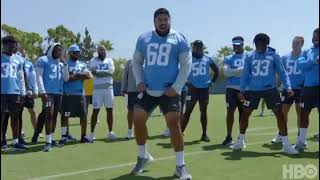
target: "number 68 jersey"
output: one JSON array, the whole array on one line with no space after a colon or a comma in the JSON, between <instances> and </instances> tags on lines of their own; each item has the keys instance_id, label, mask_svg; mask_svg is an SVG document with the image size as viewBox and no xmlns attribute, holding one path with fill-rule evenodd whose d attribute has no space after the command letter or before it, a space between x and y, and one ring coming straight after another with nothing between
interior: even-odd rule
<instances>
[{"instance_id":1,"label":"number 68 jersey","mask_svg":"<svg viewBox=\"0 0 320 180\"><path fill-rule=\"evenodd\" d=\"M164 91L173 84L176 80L179 70L179 55L182 53L189 52L190 48L189 44L185 37L180 33L174 30L170 30L169 34L164 37L159 36L155 31L152 31L142 34L139 38L136 45L136 51L142 54L144 58L144 82L148 90L155 91Z\"/></svg>"},{"instance_id":2,"label":"number 68 jersey","mask_svg":"<svg viewBox=\"0 0 320 180\"><path fill-rule=\"evenodd\" d=\"M243 56L244 62L244 67L243 72L240 83L240 90L243 91L247 90L252 91L262 91L271 89L276 88L275 73L279 75L281 81L284 89L291 89L291 84L288 75L285 70L279 55L274 52L267 51L263 53L261 53L255 50L247 53Z\"/></svg>"}]
</instances>

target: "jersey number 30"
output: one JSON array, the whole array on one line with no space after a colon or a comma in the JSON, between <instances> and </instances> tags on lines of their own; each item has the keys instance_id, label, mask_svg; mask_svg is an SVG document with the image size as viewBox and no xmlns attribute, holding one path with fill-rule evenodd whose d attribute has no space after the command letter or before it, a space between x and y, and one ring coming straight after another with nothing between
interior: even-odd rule
<instances>
[{"instance_id":1,"label":"jersey number 30","mask_svg":"<svg viewBox=\"0 0 320 180\"><path fill-rule=\"evenodd\" d=\"M171 52L171 45L169 44L162 44L156 43L152 43L147 46L147 65L150 66L157 64L159 66L166 66L168 65L170 50Z\"/></svg>"}]
</instances>

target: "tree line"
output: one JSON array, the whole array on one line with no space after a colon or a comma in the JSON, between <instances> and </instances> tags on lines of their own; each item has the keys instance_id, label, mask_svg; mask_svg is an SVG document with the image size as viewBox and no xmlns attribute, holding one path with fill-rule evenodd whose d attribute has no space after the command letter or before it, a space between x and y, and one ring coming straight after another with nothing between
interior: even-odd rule
<instances>
[{"instance_id":1,"label":"tree line","mask_svg":"<svg viewBox=\"0 0 320 180\"><path fill-rule=\"evenodd\" d=\"M1 24L1 28L2 34L7 35L12 35L18 40L19 44L19 52L21 53L32 62L34 63L38 57L42 56L45 52L50 43L56 42L60 43L64 48L68 48L73 44L77 44L81 50L81 60L88 61L93 58L93 56L96 51L98 46L101 45L105 46L108 51L112 51L114 49L113 44L111 41L104 39L94 42L91 37L89 30L86 27L84 30L84 35L79 32L75 33L63 25L59 25L56 27L47 29L47 35L43 38L39 33L33 32L26 32L15 27L5 24ZM232 47L227 46L223 46L214 54L214 59L217 64L222 72L223 63L224 58L232 53ZM115 67L114 80L119 81L121 80L121 75L123 66L127 59L119 58L115 60ZM249 46L245 46L244 48L247 52L253 49ZM219 79L224 79L223 75L221 72ZM208 54L207 47L205 53ZM2 43L1 48L2 50Z\"/></svg>"}]
</instances>

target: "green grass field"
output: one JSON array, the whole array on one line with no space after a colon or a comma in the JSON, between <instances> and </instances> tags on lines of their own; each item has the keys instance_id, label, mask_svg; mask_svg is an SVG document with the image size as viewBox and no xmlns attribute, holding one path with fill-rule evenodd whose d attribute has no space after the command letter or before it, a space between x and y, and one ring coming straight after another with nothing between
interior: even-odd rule
<instances>
[{"instance_id":1,"label":"green grass field","mask_svg":"<svg viewBox=\"0 0 320 180\"><path fill-rule=\"evenodd\" d=\"M172 175L175 167L175 157L171 147L169 139L160 136L165 127L164 117L159 115L157 110L149 120L148 125L150 139L148 143L149 151L157 161L146 168L146 172L136 177L129 174L136 160L137 148L134 140L127 141L122 138L114 142L105 141L107 129L105 120L107 115L103 109L100 114L100 124L97 124L95 144L82 144L76 143L68 144L62 148L55 148L49 153L42 152L43 144L46 139L40 139L40 144L31 146L28 151L21 152L9 151L1 152L1 179L6 180L34 179L100 180L151 180L155 179L166 180L174 179ZM296 156L289 156L280 152L282 145L270 145L270 141L277 132L276 121L273 116L262 117L251 117L247 138L247 148L242 151L233 151L220 145L224 139L226 130L225 119L226 111L224 99L224 95L215 95L210 97L210 103L208 109L209 122L208 127L210 143L199 142L201 131L198 106L194 111L185 134L185 144L186 162L194 180L210 180L214 179L223 180L233 179L240 180L274 180L283 179L283 165L290 164L312 164L319 167L319 144L317 139L312 139L313 135L319 132L319 119L317 111L313 110L310 119L310 127L308 133L308 139L309 149ZM116 97L114 112L114 129L118 136L125 137L127 132L126 111L124 97ZM291 144L295 142L297 132L295 111L292 107L289 118L289 136ZM26 141L29 142L33 132L27 111L24 111L24 129L27 135ZM80 134L79 119L70 119L71 133L79 138ZM237 139L238 131L238 121L234 125L233 139ZM58 123L55 135L56 141L60 136L60 123ZM40 109L40 102L36 101L37 113ZM11 130L9 126L8 138L11 138ZM257 115L260 111L254 111L252 115ZM89 106L89 119L92 111Z\"/></svg>"}]
</instances>

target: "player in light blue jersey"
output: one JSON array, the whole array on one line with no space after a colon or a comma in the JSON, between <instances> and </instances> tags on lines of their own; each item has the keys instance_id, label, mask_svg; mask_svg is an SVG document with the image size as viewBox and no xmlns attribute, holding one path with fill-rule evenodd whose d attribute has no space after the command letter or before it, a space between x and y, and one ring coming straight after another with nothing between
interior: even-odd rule
<instances>
[{"instance_id":1,"label":"player in light blue jersey","mask_svg":"<svg viewBox=\"0 0 320 180\"><path fill-rule=\"evenodd\" d=\"M89 71L85 63L79 60L80 56L80 48L76 45L72 45L69 49L70 58L67 62L69 70L69 81L65 82L63 86L64 92L62 100L61 121L61 126L62 136L59 142L60 145L64 145L68 138L67 133L68 121L69 117L80 117L81 133L81 138L80 142L83 143L89 142L86 136L87 120L86 103L84 91L84 87L83 80L91 78Z\"/></svg>"},{"instance_id":2,"label":"player in light blue jersey","mask_svg":"<svg viewBox=\"0 0 320 180\"><path fill-rule=\"evenodd\" d=\"M226 96L227 114L226 119L227 131L227 135L225 139L222 143L224 145L228 146L232 144L232 132L234 120L234 115L236 108L238 108L239 116L239 123L243 111L242 104L239 99L238 96L240 92L240 78L242 74L243 68L243 54L244 50L243 48L244 42L244 38L240 36L235 36L237 37L232 38L233 52L232 54L226 57L224 61L223 72L227 78L226 93L225 91Z\"/></svg>"},{"instance_id":3,"label":"player in light blue jersey","mask_svg":"<svg viewBox=\"0 0 320 180\"><path fill-rule=\"evenodd\" d=\"M19 43L17 43L17 46L18 48L16 48L14 53L12 57L21 62L23 69L25 82L25 86L28 87L28 81L26 80L25 65L25 59L20 55L22 54L18 52L19 47ZM2 139L4 140L2 144L3 149L7 149L7 145L5 139L6 139L6 135L9 119L9 114L6 114L5 118L3 118L2 127L1 125L2 131ZM19 143L25 145L27 144L22 137L23 137L24 134L22 134L22 121L21 114L19 111L20 116L19 117L18 125L17 125L19 128L18 139ZM23 107L23 103L24 103L27 96L25 96L21 98L21 104L22 102L21 110Z\"/></svg>"},{"instance_id":4,"label":"player in light blue jersey","mask_svg":"<svg viewBox=\"0 0 320 180\"><path fill-rule=\"evenodd\" d=\"M245 135L249 122L249 118L253 110L258 108L259 103L262 97L266 102L267 107L273 111L276 117L283 145L282 151L289 154L299 154L289 143L287 125L281 110L281 101L279 93L276 88L275 73L277 73L281 80L285 88L289 97L293 95L294 93L291 88L290 80L281 62L280 56L273 51L269 51L267 50L270 40L269 36L263 33L260 33L255 36L254 41L256 49L244 55L244 67L240 82L240 93L239 97L243 104L243 113L240 122L240 133L238 141L234 144L230 146L233 149L241 149L245 147Z\"/></svg>"},{"instance_id":5,"label":"player in light blue jersey","mask_svg":"<svg viewBox=\"0 0 320 180\"><path fill-rule=\"evenodd\" d=\"M304 83L304 87L302 91L301 98L301 120L300 125L299 136L294 146L298 151L302 150L307 147L305 145L307 134L307 129L309 125L309 117L310 113L313 108L318 108L318 114L319 112L319 27L313 31L313 39L312 37L313 46L302 53L302 54L298 60L298 64L302 69L305 78Z\"/></svg>"},{"instance_id":6,"label":"player in light blue jersey","mask_svg":"<svg viewBox=\"0 0 320 180\"><path fill-rule=\"evenodd\" d=\"M188 124L190 117L195 105L199 100L200 113L201 111L200 120L202 128L202 135L199 141L210 142L210 140L207 134L207 108L209 101L209 86L215 82L218 76L219 72L219 68L212 59L204 54L204 50L205 46L201 40L197 40L193 42L192 53L192 68L188 78L187 84L188 88L188 94L186 100L186 111L183 116L183 119L181 123L182 132L184 132ZM213 78L210 77L210 68L213 72Z\"/></svg>"},{"instance_id":7,"label":"player in light blue jersey","mask_svg":"<svg viewBox=\"0 0 320 180\"><path fill-rule=\"evenodd\" d=\"M68 81L69 77L68 65L66 64L65 60L62 56L62 47L59 43L54 43L49 47L46 55L39 58L37 61L35 66L37 79L37 83L39 92L42 102L42 110L38 117L37 127L32 138L32 143L36 143L40 132L38 126L44 122L45 122L46 142L45 146L43 150L45 152L50 151L52 147L57 145L55 141L53 141L53 134L55 130L58 112L60 111L61 106L61 102L63 90L63 85L64 81Z\"/></svg>"},{"instance_id":8,"label":"player in light blue jersey","mask_svg":"<svg viewBox=\"0 0 320 180\"><path fill-rule=\"evenodd\" d=\"M20 112L19 120L20 118L19 128L20 128L19 132L20 138L19 136L19 141L24 144L26 144L26 143L23 138L24 137L25 137L24 133L22 129L23 119L23 111L25 106L27 108L30 115L31 122L34 129L36 128L36 121L37 121L36 117L36 113L34 109L35 104L34 100L38 95L38 89L36 81L36 75L34 67L32 63L27 59L23 58L24 60L24 70L26 85L26 96L24 99Z\"/></svg>"},{"instance_id":9,"label":"player in light blue jersey","mask_svg":"<svg viewBox=\"0 0 320 180\"><path fill-rule=\"evenodd\" d=\"M288 122L288 113L294 101L295 103L295 108L297 115L297 120L298 128L299 130L300 116L300 102L301 90L303 87L304 80L304 76L301 69L298 65L297 61L300 56L302 52L302 48L304 43L304 38L300 36L295 36L292 42L292 50L289 54L282 56L282 63L285 69L288 74L294 94L293 96L289 97L286 94L287 89L285 89L281 83L280 88L282 91L281 95L282 105L282 112L284 116L286 122ZM279 134L270 142L275 143L281 142L281 139Z\"/></svg>"},{"instance_id":10,"label":"player in light blue jersey","mask_svg":"<svg viewBox=\"0 0 320 180\"><path fill-rule=\"evenodd\" d=\"M192 178L187 169L184 160L184 147L183 138L180 126L180 96L181 90L185 83L190 72L191 66L191 54L189 44L184 36L180 33L170 28L171 22L169 11L163 7L154 12L154 20L155 30L143 34L138 38L133 60L133 70L139 93L138 98L138 102L134 110L134 125L136 141L139 147L139 152L137 164L132 171L132 175L142 173L146 165L153 159L148 152L146 143L147 131L146 123L149 116L155 108L159 105L164 115L171 134L171 141L176 154L176 168L175 175L182 179L190 179Z\"/></svg>"},{"instance_id":11,"label":"player in light blue jersey","mask_svg":"<svg viewBox=\"0 0 320 180\"><path fill-rule=\"evenodd\" d=\"M19 111L21 107L22 98L24 97L26 93L23 69L23 64L21 60L16 57L14 53L16 52L17 48L17 40L12 36L6 36L2 38L3 50L1 54L1 140L2 148L6 146L6 141L3 137L3 130L5 119L10 116L11 120L13 145L14 149L24 150L28 148L22 144L18 142L19 132Z\"/></svg>"}]
</instances>

